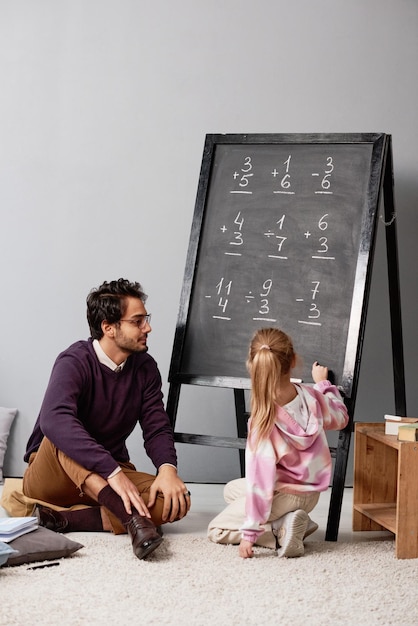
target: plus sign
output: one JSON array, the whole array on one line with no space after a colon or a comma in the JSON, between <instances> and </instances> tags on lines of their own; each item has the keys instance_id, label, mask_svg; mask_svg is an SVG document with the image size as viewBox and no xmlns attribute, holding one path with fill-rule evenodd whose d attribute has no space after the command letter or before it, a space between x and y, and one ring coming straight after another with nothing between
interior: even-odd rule
<instances>
[{"instance_id":1,"label":"plus sign","mask_svg":"<svg viewBox=\"0 0 418 626\"><path fill-rule=\"evenodd\" d=\"M276 169L277 168L275 168L272 173L272 174L275 178L279 173Z\"/></svg>"},{"instance_id":2,"label":"plus sign","mask_svg":"<svg viewBox=\"0 0 418 626\"><path fill-rule=\"evenodd\" d=\"M312 234L308 231L304 233L305 238L306 238L308 239L311 235Z\"/></svg>"},{"instance_id":3,"label":"plus sign","mask_svg":"<svg viewBox=\"0 0 418 626\"><path fill-rule=\"evenodd\" d=\"M234 181L239 175L239 173L235 171L233 175Z\"/></svg>"},{"instance_id":4,"label":"plus sign","mask_svg":"<svg viewBox=\"0 0 418 626\"><path fill-rule=\"evenodd\" d=\"M227 228L225 225L220 228L220 229L223 233L226 232Z\"/></svg>"}]
</instances>

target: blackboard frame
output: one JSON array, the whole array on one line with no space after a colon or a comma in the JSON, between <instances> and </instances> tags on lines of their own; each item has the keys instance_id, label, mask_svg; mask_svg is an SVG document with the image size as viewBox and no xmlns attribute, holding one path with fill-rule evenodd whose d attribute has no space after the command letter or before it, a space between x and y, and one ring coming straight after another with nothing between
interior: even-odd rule
<instances>
[{"instance_id":1,"label":"blackboard frame","mask_svg":"<svg viewBox=\"0 0 418 626\"><path fill-rule=\"evenodd\" d=\"M191 374L182 370L185 340L189 321L190 305L195 283L196 266L200 245L215 151L217 146L227 144L250 145L304 144L308 145L323 144L369 144L373 147L367 193L363 209L359 253L356 263L356 272L344 366L339 386L346 397L355 396L360 362L370 286L370 281L376 233L376 224L379 199L381 192L386 152L390 137L384 133L340 134L210 134L206 135L188 251L169 374L169 382L176 384L188 384L243 389L250 389L250 381L248 377L205 376L196 372Z\"/></svg>"},{"instance_id":2,"label":"blackboard frame","mask_svg":"<svg viewBox=\"0 0 418 626\"><path fill-rule=\"evenodd\" d=\"M325 539L329 541L337 541L351 436L353 429L355 404L370 290L378 220L379 203L383 192L387 261L394 383L395 409L397 415L406 415L406 399L400 291L395 208L391 135L380 133L308 134L206 135L205 144L185 271L169 375L169 389L167 408L177 442L192 444L225 447L238 449L242 476L245 470L244 455L246 440L246 423L248 415L244 390L249 388L249 379L217 377L192 376L181 373L181 363L196 265L209 181L214 147L217 143L238 142L243 144L272 142L293 143L373 143L372 160L366 198L367 210L363 213L359 251L356 268L355 287L353 291L354 314L350 318L350 325L347 343L349 347L349 357L343 375L342 391L348 391L344 398L350 419L349 424L339 432L337 447L330 448L331 456L335 459L330 504ZM227 387L232 387L234 392L237 430L237 438L175 432L175 428L180 394L181 384Z\"/></svg>"}]
</instances>

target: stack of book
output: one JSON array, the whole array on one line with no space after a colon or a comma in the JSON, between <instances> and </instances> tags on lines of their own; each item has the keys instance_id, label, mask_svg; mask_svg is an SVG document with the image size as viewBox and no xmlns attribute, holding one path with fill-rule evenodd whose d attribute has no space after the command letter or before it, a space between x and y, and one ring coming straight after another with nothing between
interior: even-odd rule
<instances>
[{"instance_id":1,"label":"stack of book","mask_svg":"<svg viewBox=\"0 0 418 626\"><path fill-rule=\"evenodd\" d=\"M394 435L398 436L399 428L408 425L418 425L418 418L405 417L393 415L385 415L385 434Z\"/></svg>"},{"instance_id":2,"label":"stack of book","mask_svg":"<svg viewBox=\"0 0 418 626\"><path fill-rule=\"evenodd\" d=\"M414 423L404 424L401 423L398 430L398 441L410 441L414 442L418 441L418 423Z\"/></svg>"},{"instance_id":3,"label":"stack of book","mask_svg":"<svg viewBox=\"0 0 418 626\"><path fill-rule=\"evenodd\" d=\"M0 518L0 541L6 543L10 542L24 534L34 531L38 528L38 521L37 517L30 516L32 517L10 517Z\"/></svg>"}]
</instances>

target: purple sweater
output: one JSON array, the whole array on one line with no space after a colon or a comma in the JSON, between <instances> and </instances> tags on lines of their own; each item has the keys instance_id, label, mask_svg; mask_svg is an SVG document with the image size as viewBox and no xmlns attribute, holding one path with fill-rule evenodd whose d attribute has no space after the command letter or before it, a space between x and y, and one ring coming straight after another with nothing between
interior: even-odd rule
<instances>
[{"instance_id":1,"label":"purple sweater","mask_svg":"<svg viewBox=\"0 0 418 626\"><path fill-rule=\"evenodd\" d=\"M123 370L117 373L99 362L91 340L76 342L58 356L54 366L37 421L28 443L24 459L28 462L30 454L38 449L43 437L47 437L55 446L84 467L106 478L118 467L119 462L129 461L129 455L125 441L139 422L143 431L144 445L147 454L157 469L164 463L177 464L173 432L168 416L164 408L160 374L154 359L146 353L135 353L129 356Z\"/></svg>"}]
</instances>

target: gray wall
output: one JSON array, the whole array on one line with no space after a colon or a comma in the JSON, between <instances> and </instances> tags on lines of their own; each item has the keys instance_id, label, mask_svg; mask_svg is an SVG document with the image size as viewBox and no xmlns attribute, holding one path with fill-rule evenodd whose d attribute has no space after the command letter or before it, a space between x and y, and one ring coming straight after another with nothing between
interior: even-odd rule
<instances>
[{"instance_id":1,"label":"gray wall","mask_svg":"<svg viewBox=\"0 0 418 626\"><path fill-rule=\"evenodd\" d=\"M24 470L22 458L56 355L74 341L88 336L84 299L92 286L121 276L140 281L149 295L148 307L154 318L149 350L158 361L167 393L167 378L205 133L387 132L393 135L394 166L404 335L408 414L418 415L416 348L418 344L416 279L418 171L418 83L418 3L414 0L228 0L207 2L202 0L0 0L0 128L1 294L0 405L18 407L5 466L6 475L21 475ZM380 224L355 419L375 422L394 410L384 233L384 223ZM177 430L234 435L234 411L231 390L184 387L182 391ZM238 451L178 445L181 475L188 481L222 482L239 475ZM139 431L130 440L132 461L149 470Z\"/></svg>"}]
</instances>

